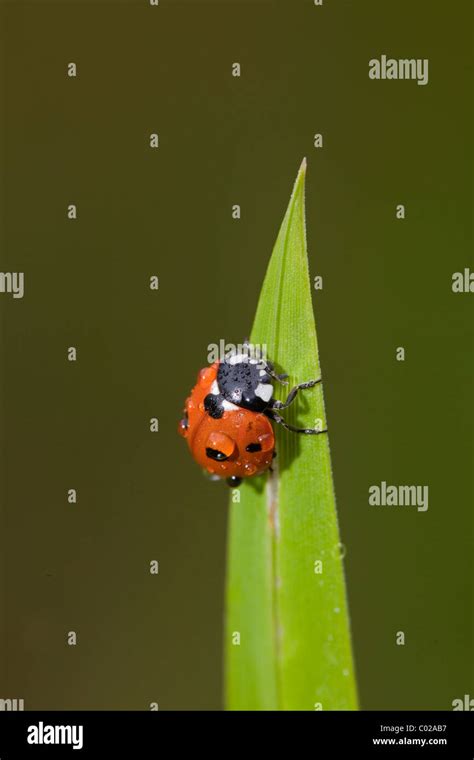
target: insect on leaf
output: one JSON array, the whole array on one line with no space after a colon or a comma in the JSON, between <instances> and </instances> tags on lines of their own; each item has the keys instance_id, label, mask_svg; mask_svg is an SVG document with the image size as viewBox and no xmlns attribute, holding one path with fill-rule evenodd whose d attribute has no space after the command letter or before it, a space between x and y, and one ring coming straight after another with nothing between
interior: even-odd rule
<instances>
[{"instance_id":1,"label":"insect on leaf","mask_svg":"<svg viewBox=\"0 0 474 760\"><path fill-rule=\"evenodd\" d=\"M328 432L317 435L294 434L275 424L277 456L272 474L242 483L239 502L231 495L229 526L225 640L226 670L226 700L228 709L258 709L339 710L358 709L342 560L331 465ZM270 260L260 296L251 336L252 344L266 345L268 358L276 364L277 370L289 373L290 386L321 376L307 260L304 197L306 164L303 160ZM288 423L302 427L326 427L323 388L323 383L301 392L294 403L282 413ZM277 384L275 394L280 400L286 397L289 389Z\"/></svg>"}]
</instances>

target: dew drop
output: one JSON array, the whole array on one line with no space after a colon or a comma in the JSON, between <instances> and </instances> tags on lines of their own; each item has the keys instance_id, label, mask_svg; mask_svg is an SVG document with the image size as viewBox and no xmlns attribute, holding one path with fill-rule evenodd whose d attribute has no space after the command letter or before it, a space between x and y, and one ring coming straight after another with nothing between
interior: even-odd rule
<instances>
[{"instance_id":1,"label":"dew drop","mask_svg":"<svg viewBox=\"0 0 474 760\"><path fill-rule=\"evenodd\" d=\"M236 413L234 419L234 426L238 429L241 425L244 418L244 414L240 412L238 413Z\"/></svg>"},{"instance_id":2,"label":"dew drop","mask_svg":"<svg viewBox=\"0 0 474 760\"><path fill-rule=\"evenodd\" d=\"M200 370L199 374L198 379L199 384L203 385L207 383L212 372L210 368L205 368Z\"/></svg>"},{"instance_id":3,"label":"dew drop","mask_svg":"<svg viewBox=\"0 0 474 760\"><path fill-rule=\"evenodd\" d=\"M346 546L342 543L337 543L334 547L332 551L334 557L337 558L343 559L345 556L347 552Z\"/></svg>"},{"instance_id":4,"label":"dew drop","mask_svg":"<svg viewBox=\"0 0 474 760\"><path fill-rule=\"evenodd\" d=\"M273 436L268 433L264 433L257 436L257 440L260 444L263 452L266 452L273 448Z\"/></svg>"}]
</instances>

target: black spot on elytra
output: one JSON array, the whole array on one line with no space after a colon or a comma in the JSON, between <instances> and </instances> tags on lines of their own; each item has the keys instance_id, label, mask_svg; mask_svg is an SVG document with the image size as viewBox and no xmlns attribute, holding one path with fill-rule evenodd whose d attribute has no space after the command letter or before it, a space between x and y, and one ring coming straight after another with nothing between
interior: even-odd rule
<instances>
[{"instance_id":1,"label":"black spot on elytra","mask_svg":"<svg viewBox=\"0 0 474 760\"><path fill-rule=\"evenodd\" d=\"M246 446L246 451L251 453L260 452L262 448L260 443L251 443Z\"/></svg>"},{"instance_id":2,"label":"black spot on elytra","mask_svg":"<svg viewBox=\"0 0 474 760\"><path fill-rule=\"evenodd\" d=\"M211 459L217 461L224 461L228 459L228 458L224 453L214 449L207 447L206 450L206 456Z\"/></svg>"},{"instance_id":3,"label":"black spot on elytra","mask_svg":"<svg viewBox=\"0 0 474 760\"><path fill-rule=\"evenodd\" d=\"M220 394L218 395L212 394L208 394L204 399L204 407L207 413L213 418L218 419L222 417L224 412L224 409L222 404L223 398Z\"/></svg>"}]
</instances>

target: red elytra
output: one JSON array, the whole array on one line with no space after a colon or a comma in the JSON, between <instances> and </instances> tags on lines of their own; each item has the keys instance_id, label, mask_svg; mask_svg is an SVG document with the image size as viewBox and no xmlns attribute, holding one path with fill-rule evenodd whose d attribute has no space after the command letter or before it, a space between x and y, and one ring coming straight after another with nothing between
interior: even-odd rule
<instances>
[{"instance_id":1,"label":"red elytra","mask_svg":"<svg viewBox=\"0 0 474 760\"><path fill-rule=\"evenodd\" d=\"M210 366L200 370L196 383L185 403L185 417L178 426L179 433L186 438L191 453L197 463L210 475L234 480L230 484L238 485L239 480L263 473L270 467L274 456L275 438L270 419L262 412L256 412L245 408L225 409L219 418L215 418L206 411L204 400L210 394L217 377L220 362L218 361Z\"/></svg>"}]
</instances>

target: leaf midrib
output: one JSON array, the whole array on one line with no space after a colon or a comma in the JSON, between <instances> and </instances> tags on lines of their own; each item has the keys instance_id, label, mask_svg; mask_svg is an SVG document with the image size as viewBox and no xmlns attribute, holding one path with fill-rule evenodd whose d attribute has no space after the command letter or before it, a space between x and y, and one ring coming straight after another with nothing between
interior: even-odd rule
<instances>
[{"instance_id":1,"label":"leaf midrib","mask_svg":"<svg viewBox=\"0 0 474 760\"><path fill-rule=\"evenodd\" d=\"M279 518L279 487L280 483L279 472L279 466L276 460L272 472L269 476L265 492L267 511L270 520L272 564L272 577L271 582L274 649L275 655L275 681L277 709L281 709L282 705L281 690L281 638L282 632L280 624L280 616L278 600L278 553L277 549ZM276 335L280 335L280 328L282 301L283 275L287 256L289 232L297 204L293 203L288 214L278 273L278 295L276 316L272 333L272 344L276 346ZM300 174L295 185L300 181Z\"/></svg>"}]
</instances>

